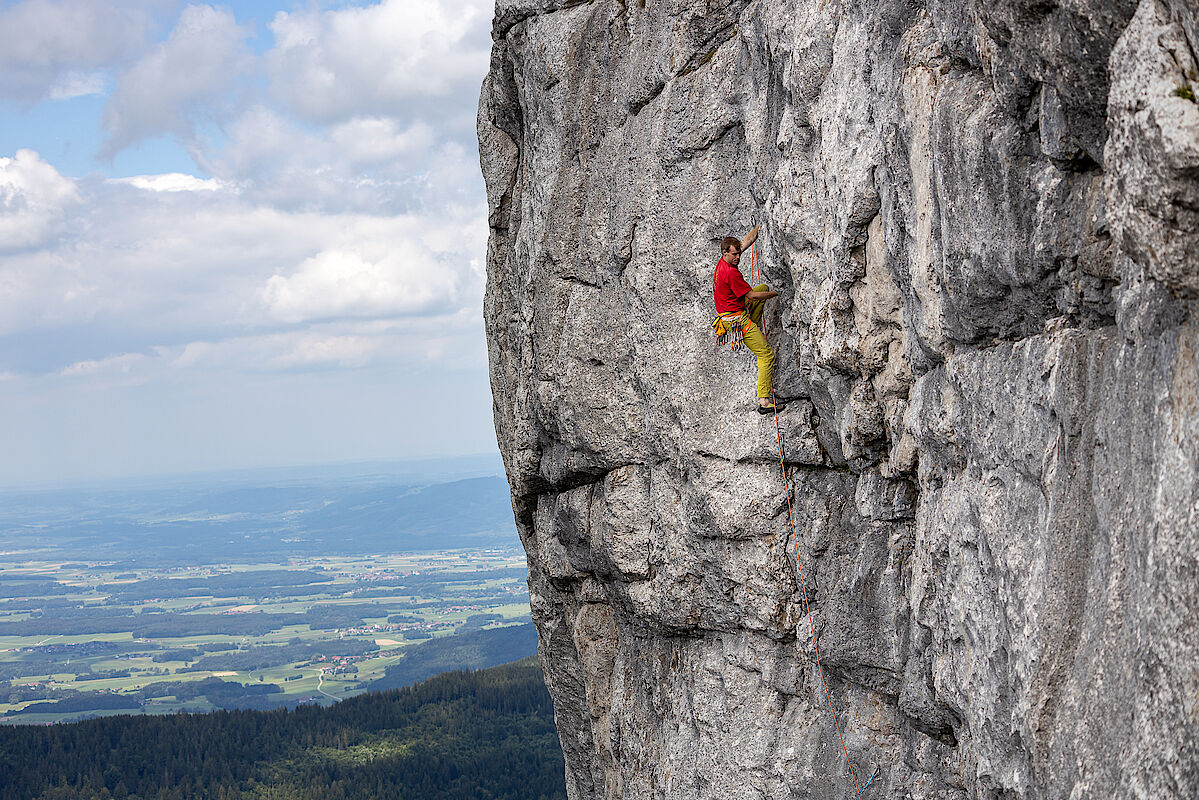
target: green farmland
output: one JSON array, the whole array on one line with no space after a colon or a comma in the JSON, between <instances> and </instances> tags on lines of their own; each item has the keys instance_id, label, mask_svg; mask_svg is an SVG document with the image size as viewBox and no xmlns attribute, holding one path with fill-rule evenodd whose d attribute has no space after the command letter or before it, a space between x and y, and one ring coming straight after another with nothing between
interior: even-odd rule
<instances>
[{"instance_id":1,"label":"green farmland","mask_svg":"<svg viewBox=\"0 0 1199 800\"><path fill-rule=\"evenodd\" d=\"M317 556L269 562L131 569L128 563L6 562L0 572L0 722L7 724L46 724L114 714L161 714L229 708L265 709L304 704L327 705L370 689L374 682L412 673L416 656L437 641L460 636L436 646L442 664L458 641L475 656L490 647L509 661L532 653L524 556L512 548L340 557ZM467 659L458 666L487 666Z\"/></svg>"}]
</instances>

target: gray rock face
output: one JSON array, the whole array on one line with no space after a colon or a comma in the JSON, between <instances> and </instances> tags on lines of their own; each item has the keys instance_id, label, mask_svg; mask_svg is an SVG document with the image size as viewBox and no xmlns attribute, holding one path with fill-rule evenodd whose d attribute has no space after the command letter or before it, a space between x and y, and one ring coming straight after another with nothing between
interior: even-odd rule
<instances>
[{"instance_id":1,"label":"gray rock face","mask_svg":"<svg viewBox=\"0 0 1199 800\"><path fill-rule=\"evenodd\" d=\"M1199 11L1191 0L913 0L499 1L491 68L480 99L479 134L491 223L485 308L497 432L529 561L532 605L566 759L570 798L847 798L879 768L865 798L1199 798L1199 186ZM777 354L775 391L800 398L775 420L753 413L754 359L713 345L711 279L721 240L760 223L763 280L779 291L764 324Z\"/></svg>"}]
</instances>

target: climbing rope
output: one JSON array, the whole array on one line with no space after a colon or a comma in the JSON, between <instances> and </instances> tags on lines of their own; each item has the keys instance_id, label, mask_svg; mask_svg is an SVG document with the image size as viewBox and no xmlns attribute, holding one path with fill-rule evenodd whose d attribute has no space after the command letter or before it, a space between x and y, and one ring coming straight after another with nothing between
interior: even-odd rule
<instances>
[{"instance_id":1,"label":"climbing rope","mask_svg":"<svg viewBox=\"0 0 1199 800\"><path fill-rule=\"evenodd\" d=\"M772 386L771 393L771 402L775 404L774 417L779 453L779 462L784 485L789 525L794 547L798 574L800 578L803 604L809 620L817 669L843 751L850 776L853 781L857 798L861 800L864 787L860 787L844 740L835 709L823 672L812 612L809 604L805 577L800 556L791 500L791 494L787 472L777 406ZM751 275L751 284L758 285L758 273L757 243L756 238L750 253ZM870 785L878 774L877 769L865 786Z\"/></svg>"}]
</instances>

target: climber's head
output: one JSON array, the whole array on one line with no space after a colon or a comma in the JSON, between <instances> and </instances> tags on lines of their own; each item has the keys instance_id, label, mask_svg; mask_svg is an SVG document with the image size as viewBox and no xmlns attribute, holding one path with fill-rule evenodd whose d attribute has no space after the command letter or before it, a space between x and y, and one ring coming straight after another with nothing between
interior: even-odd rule
<instances>
[{"instance_id":1,"label":"climber's head","mask_svg":"<svg viewBox=\"0 0 1199 800\"><path fill-rule=\"evenodd\" d=\"M737 266L741 256L741 243L739 239L730 236L723 239L721 245L722 256L725 262L731 266Z\"/></svg>"}]
</instances>

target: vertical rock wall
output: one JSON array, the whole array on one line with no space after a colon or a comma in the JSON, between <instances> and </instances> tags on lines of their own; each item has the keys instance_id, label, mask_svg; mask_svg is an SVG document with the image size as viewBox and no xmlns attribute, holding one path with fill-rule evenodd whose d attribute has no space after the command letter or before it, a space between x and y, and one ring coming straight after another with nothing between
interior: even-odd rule
<instances>
[{"instance_id":1,"label":"vertical rock wall","mask_svg":"<svg viewBox=\"0 0 1199 800\"><path fill-rule=\"evenodd\" d=\"M827 704L832 700L859 783L880 769L866 796L896 798L1191 798L1199 796L1199 96L1199 11L1190 0L703 0L499 0L491 67L480 101L479 136L490 210L486 317L497 430L529 563L533 612L566 758L570 798L844 798L855 793ZM712 344L711 277L720 239L760 223L764 279L780 292L765 325L778 355L776 391L802 397L779 417L790 497L785 496L773 420L753 413L753 359ZM795 557L803 567L830 698L822 690Z\"/></svg>"}]
</instances>

